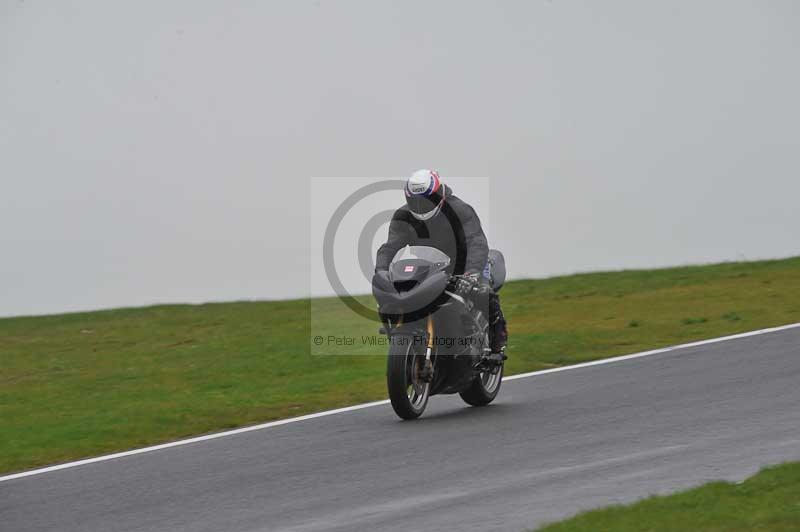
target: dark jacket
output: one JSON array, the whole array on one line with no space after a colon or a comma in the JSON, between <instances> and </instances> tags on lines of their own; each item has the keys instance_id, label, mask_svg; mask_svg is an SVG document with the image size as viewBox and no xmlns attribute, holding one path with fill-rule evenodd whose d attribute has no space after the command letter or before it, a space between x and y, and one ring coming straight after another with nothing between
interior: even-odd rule
<instances>
[{"instance_id":1,"label":"dark jacket","mask_svg":"<svg viewBox=\"0 0 800 532\"><path fill-rule=\"evenodd\" d=\"M387 241L378 250L376 260L376 270L388 270L391 261L397 252L407 245L431 246L441 250L451 258L450 270L453 274L474 273L481 273L486 265L488 250L488 244L479 219L471 206L452 194L452 190L447 186L445 201L441 211L431 219L426 221L417 220L405 205L396 210L390 223Z\"/></svg>"}]
</instances>

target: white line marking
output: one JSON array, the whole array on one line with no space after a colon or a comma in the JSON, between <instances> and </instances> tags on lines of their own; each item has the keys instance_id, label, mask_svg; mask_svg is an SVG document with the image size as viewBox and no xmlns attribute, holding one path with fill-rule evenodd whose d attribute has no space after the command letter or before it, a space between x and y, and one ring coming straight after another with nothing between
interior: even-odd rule
<instances>
[{"instance_id":1,"label":"white line marking","mask_svg":"<svg viewBox=\"0 0 800 532\"><path fill-rule=\"evenodd\" d=\"M389 399L361 404L266 423L167 443L66 463L18 473L0 477L0 482L12 480L114 459L211 440L317 418L388 404ZM694 347L771 333L800 327L800 322L787 325L694 342L632 354L550 369L514 375L504 378L504 380L513 380L544 375L552 373L630 360Z\"/></svg>"},{"instance_id":2,"label":"white line marking","mask_svg":"<svg viewBox=\"0 0 800 532\"><path fill-rule=\"evenodd\" d=\"M800 323L786 325L753 331L722 337L699 341L662 348L626 355L610 358L596 360L588 362L554 368L519 374L507 377L502 377L504 381L531 377L569 370L618 362L665 353L683 349L701 346L715 343L771 333L800 327Z\"/></svg>"},{"instance_id":3,"label":"white line marking","mask_svg":"<svg viewBox=\"0 0 800 532\"><path fill-rule=\"evenodd\" d=\"M388 399L384 400L345 407L338 409L320 412L241 428L223 432L215 433L167 443L76 461L0 477L0 482L26 477L79 466L104 461L190 444L273 427L300 421L322 417L344 412L352 411L390 403Z\"/></svg>"}]
</instances>

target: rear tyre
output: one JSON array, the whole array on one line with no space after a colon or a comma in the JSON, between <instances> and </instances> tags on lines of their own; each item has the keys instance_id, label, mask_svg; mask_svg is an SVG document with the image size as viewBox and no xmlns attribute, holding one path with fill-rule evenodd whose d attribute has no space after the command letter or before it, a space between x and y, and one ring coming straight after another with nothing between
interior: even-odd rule
<instances>
[{"instance_id":1,"label":"rear tyre","mask_svg":"<svg viewBox=\"0 0 800 532\"><path fill-rule=\"evenodd\" d=\"M461 398L468 404L475 406L485 406L492 402L498 394L502 382L502 378L504 370L504 365L501 365L495 374L488 371L479 374L468 389L460 393Z\"/></svg>"},{"instance_id":2,"label":"rear tyre","mask_svg":"<svg viewBox=\"0 0 800 532\"><path fill-rule=\"evenodd\" d=\"M391 404L396 414L401 418L407 420L416 419L424 412L429 398L430 384L419 379L420 372L424 367L425 357L423 347L410 336L406 337L396 336L391 338L387 366L387 385Z\"/></svg>"}]
</instances>

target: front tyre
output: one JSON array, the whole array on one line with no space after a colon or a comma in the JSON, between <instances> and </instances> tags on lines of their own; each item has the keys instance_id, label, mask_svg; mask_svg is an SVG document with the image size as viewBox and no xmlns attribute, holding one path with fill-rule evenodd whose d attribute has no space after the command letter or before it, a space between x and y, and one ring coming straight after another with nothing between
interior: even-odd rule
<instances>
[{"instance_id":1,"label":"front tyre","mask_svg":"<svg viewBox=\"0 0 800 532\"><path fill-rule=\"evenodd\" d=\"M483 406L487 405L493 401L499 392L505 365L501 365L495 374L490 371L481 372L477 375L468 389L460 393L461 398L467 403L473 406Z\"/></svg>"},{"instance_id":2,"label":"front tyre","mask_svg":"<svg viewBox=\"0 0 800 532\"><path fill-rule=\"evenodd\" d=\"M387 385L391 404L396 414L401 418L407 420L418 418L425 410L429 397L431 383L423 381L420 377L425 361L424 348L410 336L395 336L390 339L390 345L387 366Z\"/></svg>"}]
</instances>

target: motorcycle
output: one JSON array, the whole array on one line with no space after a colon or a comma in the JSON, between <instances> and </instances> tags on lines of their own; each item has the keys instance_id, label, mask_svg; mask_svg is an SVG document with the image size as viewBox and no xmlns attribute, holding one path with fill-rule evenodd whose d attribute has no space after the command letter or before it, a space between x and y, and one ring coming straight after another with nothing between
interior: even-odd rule
<instances>
[{"instance_id":1,"label":"motorcycle","mask_svg":"<svg viewBox=\"0 0 800 532\"><path fill-rule=\"evenodd\" d=\"M424 411L431 395L458 393L465 402L474 406L483 406L492 402L499 392L503 375L503 363L487 363L485 358L490 352L487 305L481 298L487 294L477 286L466 298L455 289L460 277L449 273L450 258L440 250L426 246L406 246L395 255L388 270L376 272L373 282L373 294L378 304L378 312L383 325L380 332L388 336L387 385L391 404L396 414L405 420L418 418ZM492 267L491 289L499 290L505 280L504 256L498 251L490 249L489 262Z\"/></svg>"}]
</instances>

